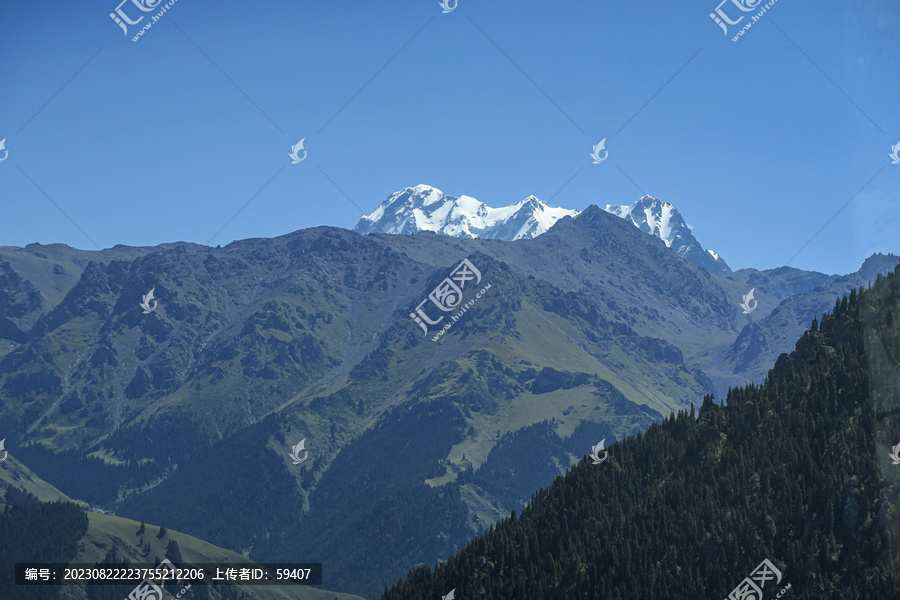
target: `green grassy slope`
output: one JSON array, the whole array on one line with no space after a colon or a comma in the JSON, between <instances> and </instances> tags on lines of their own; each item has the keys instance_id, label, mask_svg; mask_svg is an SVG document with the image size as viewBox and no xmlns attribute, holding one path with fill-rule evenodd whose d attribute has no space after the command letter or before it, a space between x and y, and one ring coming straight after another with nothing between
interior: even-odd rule
<instances>
[{"instance_id":1,"label":"green grassy slope","mask_svg":"<svg viewBox=\"0 0 900 600\"><path fill-rule=\"evenodd\" d=\"M35 496L39 501L50 502L59 500L72 501L68 496L37 476L10 453L8 457L0 466L0 500L5 499L7 489L11 487L17 487Z\"/></svg>"}]
</instances>

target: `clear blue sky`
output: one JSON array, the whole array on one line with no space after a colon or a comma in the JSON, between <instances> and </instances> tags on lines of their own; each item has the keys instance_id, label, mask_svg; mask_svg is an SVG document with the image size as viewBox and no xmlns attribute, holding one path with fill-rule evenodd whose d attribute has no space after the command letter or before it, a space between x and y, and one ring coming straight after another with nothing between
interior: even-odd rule
<instances>
[{"instance_id":1,"label":"clear blue sky","mask_svg":"<svg viewBox=\"0 0 900 600\"><path fill-rule=\"evenodd\" d=\"M275 236L321 224L350 228L394 190L423 183L501 207L533 194L551 204L570 208L635 202L644 192L676 204L703 245L716 251L734 268L791 266L833 273L853 272L871 252L900 252L900 165L892 165L887 153L900 139L900 5L894 0L780 0L735 44L709 17L719 0L612 2L606 0L490 2L460 0L454 12L443 14L437 0L378 2L289 1L251 2L179 0L136 43L129 40L149 16L126 35L109 17L119 0L82 2L4 2L0 7L0 134L10 155L0 166L0 246L60 242L87 249L181 241L224 245L236 239ZM587 153L604 137L610 154L603 164L593 165ZM292 166L287 152L304 137L307 160ZM129 1L121 8L132 20L143 14ZM730 1L722 9L733 19L741 14Z\"/></svg>"}]
</instances>

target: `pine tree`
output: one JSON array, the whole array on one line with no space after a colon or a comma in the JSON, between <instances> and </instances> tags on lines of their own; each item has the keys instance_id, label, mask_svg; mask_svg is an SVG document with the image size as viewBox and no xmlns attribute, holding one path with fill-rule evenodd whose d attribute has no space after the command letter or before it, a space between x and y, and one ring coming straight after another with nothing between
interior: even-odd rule
<instances>
[{"instance_id":1,"label":"pine tree","mask_svg":"<svg viewBox=\"0 0 900 600\"><path fill-rule=\"evenodd\" d=\"M182 563L182 558L179 546L176 540L170 540L167 546L165 555L173 564L178 565Z\"/></svg>"}]
</instances>

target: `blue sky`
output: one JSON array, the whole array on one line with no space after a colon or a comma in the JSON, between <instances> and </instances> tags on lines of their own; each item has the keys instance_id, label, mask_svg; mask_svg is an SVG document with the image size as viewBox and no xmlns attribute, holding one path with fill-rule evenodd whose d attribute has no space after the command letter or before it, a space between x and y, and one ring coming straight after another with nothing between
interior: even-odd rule
<instances>
[{"instance_id":1,"label":"blue sky","mask_svg":"<svg viewBox=\"0 0 900 600\"><path fill-rule=\"evenodd\" d=\"M553 205L582 209L591 204L631 204L645 192L675 204L703 245L718 252L733 268L791 266L833 273L851 272L872 252L900 252L900 169L887 155L900 138L900 6L893 0L836 1L780 0L736 42L724 33L709 17L719 0L680 2L482 2L459 0L456 10L444 15L436 0L377 2L274 1L265 3L178 1L135 43L130 38L150 16L125 34L109 17L119 0L84 3L5 2L0 10L0 133L10 154L0 167L0 246L59 242L86 249L183 241L224 245L236 239L275 236L322 224L350 228L394 191L421 183L501 207L532 194ZM604 163L595 166L587 154L604 137L610 154ZM293 166L287 152L303 137L308 159ZM129 0L121 9L133 19L143 14ZM730 1L721 7L733 19L742 14Z\"/></svg>"}]
</instances>

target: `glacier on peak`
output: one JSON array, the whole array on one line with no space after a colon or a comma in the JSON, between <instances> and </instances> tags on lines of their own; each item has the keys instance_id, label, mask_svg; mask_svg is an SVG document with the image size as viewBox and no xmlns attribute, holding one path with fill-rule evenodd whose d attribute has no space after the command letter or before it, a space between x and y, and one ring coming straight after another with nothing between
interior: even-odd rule
<instances>
[{"instance_id":1,"label":"glacier on peak","mask_svg":"<svg viewBox=\"0 0 900 600\"><path fill-rule=\"evenodd\" d=\"M408 187L389 195L374 212L361 218L353 230L361 234L378 233L411 235L421 231L429 231L447 236L472 239L479 238L509 241L534 238L550 229L556 222L565 217L577 217L581 211L550 206L532 195L511 205L494 208L469 196L450 196L431 186L422 184L413 187ZM606 205L604 211L629 221L644 232L659 238L671 249L689 262L712 273L727 274L732 270L714 251L704 249L692 234L689 227L673 204L646 195L631 205Z\"/></svg>"},{"instance_id":2,"label":"glacier on peak","mask_svg":"<svg viewBox=\"0 0 900 600\"><path fill-rule=\"evenodd\" d=\"M673 204L648 195L645 195L632 205L606 205L603 210L630 221L641 230L659 238L671 249L687 261L712 273L727 274L733 272L725 261L715 252L704 249L691 232L690 228Z\"/></svg>"},{"instance_id":3,"label":"glacier on peak","mask_svg":"<svg viewBox=\"0 0 900 600\"><path fill-rule=\"evenodd\" d=\"M419 231L429 231L454 237L496 239L508 241L532 238L545 232L562 217L576 216L580 211L548 206L533 195L509 206L494 208L469 196L450 196L431 186L418 185L403 189L391 195L370 215L362 217L353 230L359 233L413 234Z\"/></svg>"}]
</instances>

